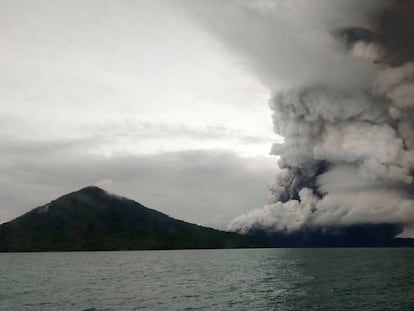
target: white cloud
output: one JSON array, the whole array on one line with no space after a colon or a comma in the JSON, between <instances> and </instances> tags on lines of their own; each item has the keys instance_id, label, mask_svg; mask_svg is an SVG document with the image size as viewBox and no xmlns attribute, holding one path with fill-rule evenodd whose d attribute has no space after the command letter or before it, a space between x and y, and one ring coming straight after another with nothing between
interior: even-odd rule
<instances>
[{"instance_id":1,"label":"white cloud","mask_svg":"<svg viewBox=\"0 0 414 311\"><path fill-rule=\"evenodd\" d=\"M206 131L210 128L222 128L228 132L239 131L241 136L260 137L265 140L271 135L271 124L262 120L270 117L265 103L268 93L253 76L241 69L235 58L216 41L165 1L134 1L130 2L92 1L57 1L1 1L0 6L0 23L2 30L0 36L1 64L0 81L0 120L8 120L0 124L0 136L12 137L31 140L103 138L98 129L106 129L103 145L94 144L95 151L107 155L119 152L138 154L190 149L230 149L243 154L260 154L268 152L269 146L236 142L227 135L219 136L209 142L199 141L196 135L183 137L177 128L183 127L197 131ZM158 136L161 125L171 130L167 138ZM143 129L138 126L147 123L155 130L149 134L151 128Z\"/></svg>"}]
</instances>

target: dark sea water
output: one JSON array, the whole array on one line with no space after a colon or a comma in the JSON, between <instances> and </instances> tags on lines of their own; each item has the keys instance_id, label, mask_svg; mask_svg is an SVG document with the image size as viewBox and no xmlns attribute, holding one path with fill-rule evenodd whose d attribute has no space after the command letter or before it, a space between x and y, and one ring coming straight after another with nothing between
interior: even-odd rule
<instances>
[{"instance_id":1,"label":"dark sea water","mask_svg":"<svg viewBox=\"0 0 414 311\"><path fill-rule=\"evenodd\" d=\"M250 249L246 250L198 250L164 251L96 252L44 253L0 253L0 310L186 310L414 310L414 249Z\"/></svg>"}]
</instances>

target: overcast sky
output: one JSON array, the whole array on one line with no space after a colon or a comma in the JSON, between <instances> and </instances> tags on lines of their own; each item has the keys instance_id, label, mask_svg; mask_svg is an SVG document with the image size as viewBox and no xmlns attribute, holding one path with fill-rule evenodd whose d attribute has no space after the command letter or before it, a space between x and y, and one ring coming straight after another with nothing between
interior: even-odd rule
<instances>
[{"instance_id":1,"label":"overcast sky","mask_svg":"<svg viewBox=\"0 0 414 311\"><path fill-rule=\"evenodd\" d=\"M111 192L127 196L147 206L184 220L223 229L232 218L266 203L267 185L276 171L276 159L267 154L276 138L272 131L271 115L267 103L269 95L265 87L244 67L236 56L170 2L152 0L126 1L68 1L64 0L26 1L5 0L0 2L0 150L0 224L59 196L91 184L98 185Z\"/></svg>"}]
</instances>

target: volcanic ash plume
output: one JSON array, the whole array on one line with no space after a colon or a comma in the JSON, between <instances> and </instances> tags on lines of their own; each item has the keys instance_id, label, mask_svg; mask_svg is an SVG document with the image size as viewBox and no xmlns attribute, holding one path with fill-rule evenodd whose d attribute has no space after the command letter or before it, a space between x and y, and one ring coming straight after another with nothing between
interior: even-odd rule
<instances>
[{"instance_id":1,"label":"volcanic ash plume","mask_svg":"<svg viewBox=\"0 0 414 311\"><path fill-rule=\"evenodd\" d=\"M312 239L323 239L325 246L339 237L341 245L348 245L356 237L361 244L390 239L406 229L414 226L414 120L414 0L273 0L183 1L200 24L214 33L268 86L272 94L270 101L275 132L284 138L283 143L275 143L271 152L277 156L280 169L270 190L270 201L268 205L238 217L229 224L229 230L245 233L252 232L280 237L279 242L291 246L295 240L301 240L312 245Z\"/></svg>"},{"instance_id":2,"label":"volcanic ash plume","mask_svg":"<svg viewBox=\"0 0 414 311\"><path fill-rule=\"evenodd\" d=\"M263 232L295 236L302 232L330 232L336 228L375 228L374 235L394 236L414 224L413 176L414 164L414 44L414 0L399 1L370 2L364 16L357 16L362 10L357 1L341 1L348 4L347 16L337 23L326 23L326 34L330 35L335 44L330 44L335 57L331 53L327 59L330 68L326 71L316 69L315 80L308 78L310 72L303 72L307 79L297 79L298 86L275 92L270 101L275 132L285 138L284 142L273 145L272 154L279 156L279 166L281 170L271 188L270 204L238 217L230 223L229 229L238 232ZM351 71L338 61L347 56L361 63L361 69L352 66ZM290 10L303 9L304 2L294 0ZM340 8L339 1L332 1L330 9L323 11L327 14L336 12L331 8ZM325 1L310 1L316 7L322 8L329 4ZM326 77L333 75L348 76L344 79L335 78L331 84ZM348 78L354 74L357 86ZM305 71L313 68L311 64L304 66ZM350 23L360 21L357 25L347 24L347 17ZM359 76L364 76L362 83ZM343 24L338 28L331 27ZM311 54L309 61L313 61ZM318 66L325 66L319 62Z\"/></svg>"}]
</instances>

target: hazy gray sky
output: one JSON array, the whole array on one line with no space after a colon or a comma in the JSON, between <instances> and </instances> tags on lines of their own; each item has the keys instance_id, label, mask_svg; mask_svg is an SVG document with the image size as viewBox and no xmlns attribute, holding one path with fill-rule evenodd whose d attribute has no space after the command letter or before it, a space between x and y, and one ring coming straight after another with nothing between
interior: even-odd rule
<instances>
[{"instance_id":1,"label":"hazy gray sky","mask_svg":"<svg viewBox=\"0 0 414 311\"><path fill-rule=\"evenodd\" d=\"M243 68L238 59L189 17L166 1L145 0L131 1L51 1L5 1L0 1L0 64L0 153L0 222L7 221L58 196L91 184L128 197L173 216L201 224L224 227L230 219L265 203L267 186L276 168L275 159L267 154L276 137L272 132L271 116L267 103L269 94L256 77Z\"/></svg>"}]
</instances>

